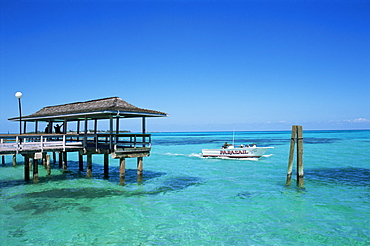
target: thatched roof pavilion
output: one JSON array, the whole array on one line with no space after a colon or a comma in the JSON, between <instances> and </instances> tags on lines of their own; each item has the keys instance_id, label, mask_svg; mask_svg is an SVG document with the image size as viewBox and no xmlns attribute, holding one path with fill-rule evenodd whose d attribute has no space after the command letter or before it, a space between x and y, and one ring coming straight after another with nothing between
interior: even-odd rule
<instances>
[{"instance_id":1,"label":"thatched roof pavilion","mask_svg":"<svg viewBox=\"0 0 370 246\"><path fill-rule=\"evenodd\" d=\"M88 177L92 177L92 154L104 154L104 174L107 175L109 170L108 165L108 154L111 154L112 158L120 159L120 179L124 184L125 170L125 158L138 158L137 166L138 170L138 181L141 176L143 168L143 157L150 156L151 146L151 134L146 134L146 117L165 117L168 115L163 112L136 107L117 97L112 97L95 100L83 102L78 102L61 105L45 107L38 111L30 115L20 117L10 118L11 121L20 121L20 134L6 134L0 135L0 154L22 154L25 158L25 179L29 180L29 159L47 159L46 152L53 152L55 161L55 153L59 152L59 166L67 171L67 152L79 151L79 170L83 171L83 160L82 155L87 155L86 162L87 163L86 172ZM142 133L121 133L119 129L119 123L121 118L141 118L142 122ZM97 131L98 120L109 120L109 126L106 133L102 133ZM68 128L67 123L77 122L76 132L65 132ZM27 133L26 128L27 122L34 122L35 128L34 132ZM38 180L38 165L36 161L33 161L33 166L34 180ZM38 131L38 122L48 123L44 131ZM93 132L88 130L89 120L94 122ZM80 130L80 122L84 123L83 130ZM53 123L64 123L55 125L53 133ZM24 127L22 134L22 122Z\"/></svg>"},{"instance_id":2,"label":"thatched roof pavilion","mask_svg":"<svg viewBox=\"0 0 370 246\"><path fill-rule=\"evenodd\" d=\"M102 99L86 101L87 102L78 102L61 105L45 107L33 114L26 116L22 116L22 120L27 121L50 121L51 119L54 121L62 121L66 120L70 121L79 120L84 120L86 116L89 119L108 119L112 116L117 117L131 118L136 117L167 117L166 113L158 111L145 109L137 107L117 97L111 97ZM19 117L17 117L8 119L14 121L19 121Z\"/></svg>"},{"instance_id":3,"label":"thatched roof pavilion","mask_svg":"<svg viewBox=\"0 0 370 246\"><path fill-rule=\"evenodd\" d=\"M77 122L90 120L111 119L111 124L110 131L113 132L113 118L116 119L116 129L118 133L118 120L121 118L143 118L143 133L145 130L145 117L164 117L168 116L166 113L158 111L140 108L133 105L125 101L118 97L112 97L88 101L84 102L78 102L54 106L45 107L31 115L23 116L21 120L24 122L24 134L26 131L26 122L36 122L35 132L37 132L37 122L47 122L51 123L56 122L64 122L66 126L66 122L77 121ZM16 117L7 119L13 121L19 121L20 117ZM79 130L79 123L78 125L78 132Z\"/></svg>"}]
</instances>

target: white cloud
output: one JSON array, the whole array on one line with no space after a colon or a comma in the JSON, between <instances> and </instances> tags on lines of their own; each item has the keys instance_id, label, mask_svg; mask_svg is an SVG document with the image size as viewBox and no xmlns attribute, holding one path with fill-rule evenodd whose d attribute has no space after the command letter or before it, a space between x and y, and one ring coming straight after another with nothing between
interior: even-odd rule
<instances>
[{"instance_id":1,"label":"white cloud","mask_svg":"<svg viewBox=\"0 0 370 246\"><path fill-rule=\"evenodd\" d=\"M361 122L370 122L370 120L365 118L356 118L358 119L354 119L353 122L357 123L359 122L363 123Z\"/></svg>"},{"instance_id":2,"label":"white cloud","mask_svg":"<svg viewBox=\"0 0 370 246\"><path fill-rule=\"evenodd\" d=\"M361 123L370 122L370 120L365 118L357 118L355 119L350 119L342 120L342 122L353 123ZM340 120L339 122L341 122Z\"/></svg>"},{"instance_id":3,"label":"white cloud","mask_svg":"<svg viewBox=\"0 0 370 246\"><path fill-rule=\"evenodd\" d=\"M353 119L337 120L330 120L329 123L365 123L370 122L370 119L362 118L355 118L357 119Z\"/></svg>"}]
</instances>

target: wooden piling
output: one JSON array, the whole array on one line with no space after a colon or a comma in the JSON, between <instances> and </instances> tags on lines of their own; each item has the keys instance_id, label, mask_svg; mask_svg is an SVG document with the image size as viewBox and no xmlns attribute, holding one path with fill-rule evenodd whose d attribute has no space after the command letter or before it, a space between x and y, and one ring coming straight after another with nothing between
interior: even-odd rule
<instances>
[{"instance_id":1,"label":"wooden piling","mask_svg":"<svg viewBox=\"0 0 370 246\"><path fill-rule=\"evenodd\" d=\"M56 153L54 152L52 152L53 156L53 162L55 165L56 161Z\"/></svg>"},{"instance_id":2,"label":"wooden piling","mask_svg":"<svg viewBox=\"0 0 370 246\"><path fill-rule=\"evenodd\" d=\"M286 185L290 185L291 181L293 165L295 142L297 142L297 186L302 187L303 187L304 183L303 159L303 139L302 126L293 125L292 128L292 132L290 144L290 149L288 165L288 170L287 174Z\"/></svg>"},{"instance_id":3,"label":"wooden piling","mask_svg":"<svg viewBox=\"0 0 370 246\"><path fill-rule=\"evenodd\" d=\"M303 160L303 139L302 126L297 126L297 184L299 187L303 187L304 185L304 179Z\"/></svg>"},{"instance_id":4,"label":"wooden piling","mask_svg":"<svg viewBox=\"0 0 370 246\"><path fill-rule=\"evenodd\" d=\"M79 171L83 171L83 156L81 152L80 151L78 157L79 155Z\"/></svg>"},{"instance_id":5,"label":"wooden piling","mask_svg":"<svg viewBox=\"0 0 370 246\"><path fill-rule=\"evenodd\" d=\"M294 125L293 124L292 129L290 145L290 149L288 165L288 170L287 174L286 185L290 185L291 181L293 165L294 151L296 135L296 126Z\"/></svg>"},{"instance_id":6,"label":"wooden piling","mask_svg":"<svg viewBox=\"0 0 370 246\"><path fill-rule=\"evenodd\" d=\"M92 155L93 154L89 153L87 155L87 162L86 173L87 177L92 177Z\"/></svg>"},{"instance_id":7,"label":"wooden piling","mask_svg":"<svg viewBox=\"0 0 370 246\"><path fill-rule=\"evenodd\" d=\"M141 182L142 181L143 171L143 157L138 157L137 160L137 178L138 182Z\"/></svg>"},{"instance_id":8,"label":"wooden piling","mask_svg":"<svg viewBox=\"0 0 370 246\"><path fill-rule=\"evenodd\" d=\"M42 155L42 164L45 168L46 170L46 157L47 153L45 152L43 152Z\"/></svg>"},{"instance_id":9,"label":"wooden piling","mask_svg":"<svg viewBox=\"0 0 370 246\"><path fill-rule=\"evenodd\" d=\"M47 175L51 175L51 171L50 160L50 155L46 155L46 165Z\"/></svg>"},{"instance_id":10,"label":"wooden piling","mask_svg":"<svg viewBox=\"0 0 370 246\"><path fill-rule=\"evenodd\" d=\"M62 157L63 155L63 166L62 164L63 168L63 171L67 171L68 167L67 169L67 152L63 152Z\"/></svg>"},{"instance_id":11,"label":"wooden piling","mask_svg":"<svg viewBox=\"0 0 370 246\"><path fill-rule=\"evenodd\" d=\"M120 160L120 183L123 184L125 183L125 158L121 157Z\"/></svg>"},{"instance_id":12,"label":"wooden piling","mask_svg":"<svg viewBox=\"0 0 370 246\"><path fill-rule=\"evenodd\" d=\"M31 159L29 162L29 170L32 171L33 169L33 162ZM34 157L31 155L30 155L29 159L30 157L30 159Z\"/></svg>"},{"instance_id":13,"label":"wooden piling","mask_svg":"<svg viewBox=\"0 0 370 246\"><path fill-rule=\"evenodd\" d=\"M2 155L2 164L5 164L5 157L6 156Z\"/></svg>"},{"instance_id":14,"label":"wooden piling","mask_svg":"<svg viewBox=\"0 0 370 246\"><path fill-rule=\"evenodd\" d=\"M143 157L138 157L137 160L137 173L138 175L142 175L143 169Z\"/></svg>"},{"instance_id":15,"label":"wooden piling","mask_svg":"<svg viewBox=\"0 0 370 246\"><path fill-rule=\"evenodd\" d=\"M26 180L30 180L30 169L29 156L25 155L24 158L24 179Z\"/></svg>"},{"instance_id":16,"label":"wooden piling","mask_svg":"<svg viewBox=\"0 0 370 246\"><path fill-rule=\"evenodd\" d=\"M108 176L109 174L109 157L108 153L104 153L104 176Z\"/></svg>"},{"instance_id":17,"label":"wooden piling","mask_svg":"<svg viewBox=\"0 0 370 246\"><path fill-rule=\"evenodd\" d=\"M15 167L17 163L16 162L16 155L13 155L12 160L13 167L14 165Z\"/></svg>"},{"instance_id":18,"label":"wooden piling","mask_svg":"<svg viewBox=\"0 0 370 246\"><path fill-rule=\"evenodd\" d=\"M33 180L34 182L38 182L38 160L34 158L32 158L33 162Z\"/></svg>"},{"instance_id":19,"label":"wooden piling","mask_svg":"<svg viewBox=\"0 0 370 246\"><path fill-rule=\"evenodd\" d=\"M57 153L59 154L59 168L62 168L63 166L63 156L62 152Z\"/></svg>"}]
</instances>

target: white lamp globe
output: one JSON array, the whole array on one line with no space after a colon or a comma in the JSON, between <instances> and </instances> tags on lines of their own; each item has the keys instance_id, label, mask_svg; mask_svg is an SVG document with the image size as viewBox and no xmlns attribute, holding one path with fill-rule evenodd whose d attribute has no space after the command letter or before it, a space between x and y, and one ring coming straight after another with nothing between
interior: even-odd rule
<instances>
[{"instance_id":1,"label":"white lamp globe","mask_svg":"<svg viewBox=\"0 0 370 246\"><path fill-rule=\"evenodd\" d=\"M20 92L16 92L15 95L15 97L19 99L23 97L21 96L24 95Z\"/></svg>"}]
</instances>

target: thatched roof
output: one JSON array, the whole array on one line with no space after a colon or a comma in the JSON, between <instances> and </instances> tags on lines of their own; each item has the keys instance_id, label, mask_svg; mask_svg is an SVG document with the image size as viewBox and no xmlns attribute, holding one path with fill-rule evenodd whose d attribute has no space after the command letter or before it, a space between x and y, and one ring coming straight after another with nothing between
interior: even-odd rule
<instances>
[{"instance_id":1,"label":"thatched roof","mask_svg":"<svg viewBox=\"0 0 370 246\"><path fill-rule=\"evenodd\" d=\"M29 121L37 121L62 120L66 119L70 121L73 120L84 119L86 116L90 119L106 119L112 116L111 115L122 117L164 117L168 115L163 112L145 109L134 106L128 103L120 98L116 97L110 97L112 98L107 98L82 102L78 102L61 105L45 107L33 114L26 116L22 116L22 120ZM11 118L8 120L19 120L19 116L15 118Z\"/></svg>"}]
</instances>

